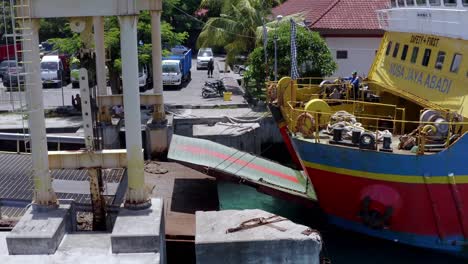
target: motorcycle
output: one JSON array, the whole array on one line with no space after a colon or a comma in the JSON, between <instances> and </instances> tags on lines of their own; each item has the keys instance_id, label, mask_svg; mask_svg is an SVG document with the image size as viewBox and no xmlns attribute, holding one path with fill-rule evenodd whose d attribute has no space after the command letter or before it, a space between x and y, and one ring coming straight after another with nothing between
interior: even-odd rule
<instances>
[{"instance_id":1,"label":"motorcycle","mask_svg":"<svg viewBox=\"0 0 468 264\"><path fill-rule=\"evenodd\" d=\"M247 66L238 64L235 64L233 67L233 72L242 76L243 76L244 72L247 70Z\"/></svg>"},{"instance_id":2,"label":"motorcycle","mask_svg":"<svg viewBox=\"0 0 468 264\"><path fill-rule=\"evenodd\" d=\"M216 97L220 96L221 98L223 95L223 93L227 91L224 85L223 79L219 79L221 80L216 80L212 82L209 82L207 81L202 89L202 96L203 98Z\"/></svg>"}]
</instances>

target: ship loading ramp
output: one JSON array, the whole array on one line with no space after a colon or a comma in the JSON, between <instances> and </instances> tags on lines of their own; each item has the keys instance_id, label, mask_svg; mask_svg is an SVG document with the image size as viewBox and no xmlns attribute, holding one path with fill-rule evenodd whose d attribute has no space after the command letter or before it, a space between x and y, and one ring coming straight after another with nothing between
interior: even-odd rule
<instances>
[{"instance_id":1,"label":"ship loading ramp","mask_svg":"<svg viewBox=\"0 0 468 264\"><path fill-rule=\"evenodd\" d=\"M173 134L168 154L168 159L182 164L221 180L236 182L240 184L244 184L255 188L260 192L283 199L297 202L310 207L314 206L317 201L313 186L307 176L301 171L295 170L272 161L207 140L177 135Z\"/></svg>"}]
</instances>

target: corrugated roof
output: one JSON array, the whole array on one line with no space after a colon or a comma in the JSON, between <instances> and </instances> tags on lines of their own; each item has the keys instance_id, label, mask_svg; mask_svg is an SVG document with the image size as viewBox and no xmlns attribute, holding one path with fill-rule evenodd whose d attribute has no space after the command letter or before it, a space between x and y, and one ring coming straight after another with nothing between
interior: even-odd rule
<instances>
[{"instance_id":1,"label":"corrugated roof","mask_svg":"<svg viewBox=\"0 0 468 264\"><path fill-rule=\"evenodd\" d=\"M280 14L284 16L302 12L304 14L306 22L311 29L340 30L380 30L377 18L376 10L383 9L388 5L388 0L289 0L272 10L275 16Z\"/></svg>"},{"instance_id":2,"label":"corrugated roof","mask_svg":"<svg viewBox=\"0 0 468 264\"><path fill-rule=\"evenodd\" d=\"M284 3L274 8L272 12L275 16L280 15L284 15L282 16L289 15L299 13L304 13L305 19L308 23L313 23L317 18L321 16L324 11L336 0L289 0Z\"/></svg>"}]
</instances>

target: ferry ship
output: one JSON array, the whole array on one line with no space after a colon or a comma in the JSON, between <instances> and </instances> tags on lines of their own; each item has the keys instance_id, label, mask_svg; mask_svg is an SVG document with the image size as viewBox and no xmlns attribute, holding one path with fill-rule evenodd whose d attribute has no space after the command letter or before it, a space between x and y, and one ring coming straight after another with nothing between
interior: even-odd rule
<instances>
[{"instance_id":1,"label":"ferry ship","mask_svg":"<svg viewBox=\"0 0 468 264\"><path fill-rule=\"evenodd\" d=\"M354 93L355 87L339 79L330 79L318 84L317 80L310 78L292 80L288 77L268 84L269 107L276 121L293 160L306 173L313 185L320 205L332 223L347 229L406 244L467 256L468 242L468 123L464 121L468 116L468 31L468 0L391 0L388 8L377 12L380 26L386 31L367 78L361 82L358 92Z\"/></svg>"}]
</instances>

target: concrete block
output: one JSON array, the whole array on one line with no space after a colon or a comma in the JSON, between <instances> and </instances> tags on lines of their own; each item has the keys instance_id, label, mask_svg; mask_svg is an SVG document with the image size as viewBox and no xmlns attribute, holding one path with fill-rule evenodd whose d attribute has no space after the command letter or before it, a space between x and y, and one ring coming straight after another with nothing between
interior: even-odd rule
<instances>
[{"instance_id":1,"label":"concrete block","mask_svg":"<svg viewBox=\"0 0 468 264\"><path fill-rule=\"evenodd\" d=\"M116 125L102 125L103 141L104 145L104 149L119 149L121 145L120 142L119 133L123 122L119 121L120 122Z\"/></svg>"},{"instance_id":2,"label":"concrete block","mask_svg":"<svg viewBox=\"0 0 468 264\"><path fill-rule=\"evenodd\" d=\"M245 264L254 263L291 263L298 264L302 263L313 264L319 264L322 244L320 235L306 226L296 224L286 219L261 210L232 210L209 212L196 212L196 236L195 241L196 263L203 264L219 263L228 264L241 263ZM262 219L270 224L259 225L255 220ZM231 229L239 227L243 223L247 227L237 231Z\"/></svg>"},{"instance_id":3,"label":"concrete block","mask_svg":"<svg viewBox=\"0 0 468 264\"><path fill-rule=\"evenodd\" d=\"M193 125L193 137L205 139L215 142L243 151L256 154L260 154L261 150L260 132L260 127L259 123L242 123L238 124L226 123L218 123L214 125Z\"/></svg>"},{"instance_id":4,"label":"concrete block","mask_svg":"<svg viewBox=\"0 0 468 264\"><path fill-rule=\"evenodd\" d=\"M121 208L112 231L111 237L112 253L142 253L149 252L161 254L161 263L164 263L165 255L165 232L164 225L163 204L162 199L152 199L152 204L150 208L142 210L132 210Z\"/></svg>"},{"instance_id":5,"label":"concrete block","mask_svg":"<svg viewBox=\"0 0 468 264\"><path fill-rule=\"evenodd\" d=\"M63 204L56 208L44 208L33 206L28 209L24 215L6 238L9 254L13 255L54 254L62 239L66 231L67 221L69 220L70 204Z\"/></svg>"}]
</instances>

